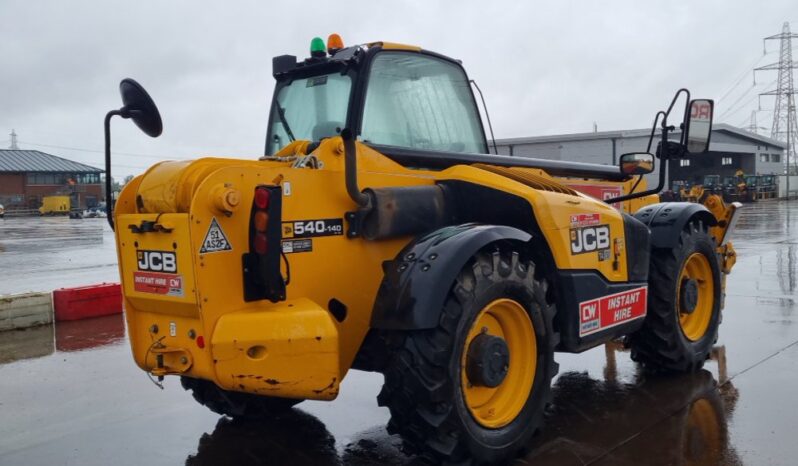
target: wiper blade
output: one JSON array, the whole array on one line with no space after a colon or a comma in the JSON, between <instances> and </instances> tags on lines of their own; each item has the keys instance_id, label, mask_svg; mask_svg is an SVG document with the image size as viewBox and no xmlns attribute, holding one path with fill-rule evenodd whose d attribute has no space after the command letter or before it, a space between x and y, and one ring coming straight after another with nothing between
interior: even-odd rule
<instances>
[{"instance_id":1,"label":"wiper blade","mask_svg":"<svg viewBox=\"0 0 798 466\"><path fill-rule=\"evenodd\" d=\"M280 106L276 99L274 103L279 119L291 142L295 141L295 138L285 117L285 109Z\"/></svg>"}]
</instances>

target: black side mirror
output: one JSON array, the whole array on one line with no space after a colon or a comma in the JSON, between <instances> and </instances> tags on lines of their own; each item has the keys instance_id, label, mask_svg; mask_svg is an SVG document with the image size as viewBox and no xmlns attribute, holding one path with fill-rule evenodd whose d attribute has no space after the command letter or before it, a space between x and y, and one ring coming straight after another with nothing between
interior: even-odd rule
<instances>
[{"instance_id":1,"label":"black side mirror","mask_svg":"<svg viewBox=\"0 0 798 466\"><path fill-rule=\"evenodd\" d=\"M698 154L703 153L708 151L710 141L714 108L714 100L706 99L691 100L689 106L689 115L683 129L684 133L683 140L689 153Z\"/></svg>"},{"instance_id":2,"label":"black side mirror","mask_svg":"<svg viewBox=\"0 0 798 466\"><path fill-rule=\"evenodd\" d=\"M124 118L131 118L136 125L146 134L151 137L158 137L162 132L162 121L157 107L152 99L143 87L134 80L130 78L125 78L120 83L120 93L124 105L120 110L120 115Z\"/></svg>"},{"instance_id":3,"label":"black side mirror","mask_svg":"<svg viewBox=\"0 0 798 466\"><path fill-rule=\"evenodd\" d=\"M125 78L120 83L120 92L124 106L117 110L110 111L106 114L104 122L105 150L105 192L108 224L114 229L113 209L114 205L111 178L110 126L110 121L113 116L118 115L126 119L131 119L146 134L152 137L158 137L162 132L162 119L155 103L141 85L131 78Z\"/></svg>"},{"instance_id":4,"label":"black side mirror","mask_svg":"<svg viewBox=\"0 0 798 466\"><path fill-rule=\"evenodd\" d=\"M628 176L637 175L643 175L653 172L654 168L654 155L647 153L627 153L622 155L621 155L619 163L621 174Z\"/></svg>"}]
</instances>

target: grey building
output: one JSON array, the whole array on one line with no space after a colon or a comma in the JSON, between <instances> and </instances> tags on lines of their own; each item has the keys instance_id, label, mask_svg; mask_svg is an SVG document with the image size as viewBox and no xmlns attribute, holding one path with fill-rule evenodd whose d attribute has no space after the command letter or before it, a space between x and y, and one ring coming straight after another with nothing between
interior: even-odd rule
<instances>
[{"instance_id":1,"label":"grey building","mask_svg":"<svg viewBox=\"0 0 798 466\"><path fill-rule=\"evenodd\" d=\"M780 175L785 173L784 162L785 143L726 124L713 125L709 153L670 161L670 169L666 187L670 188L675 180L699 184L705 175L733 176L737 170L742 170L747 174L773 174ZM496 141L499 154L557 160L576 161L610 165L615 165L619 156L624 153L646 151L649 139L650 129L611 131L500 139ZM659 162L655 172L647 176L648 186L654 186L658 178ZM652 154L656 149L658 131L651 148Z\"/></svg>"}]
</instances>

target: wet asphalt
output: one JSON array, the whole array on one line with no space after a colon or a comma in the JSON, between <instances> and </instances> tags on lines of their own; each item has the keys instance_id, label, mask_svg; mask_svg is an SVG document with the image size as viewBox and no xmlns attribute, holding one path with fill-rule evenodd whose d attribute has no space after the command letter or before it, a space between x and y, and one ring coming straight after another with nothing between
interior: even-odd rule
<instances>
[{"instance_id":1,"label":"wet asphalt","mask_svg":"<svg viewBox=\"0 0 798 466\"><path fill-rule=\"evenodd\" d=\"M526 453L516 464L553 465L672 465L715 464L790 465L798 463L798 409L794 400L798 387L798 309L795 302L798 283L798 202L769 201L745 206L733 240L739 260L728 280L726 303L720 337L704 370L692 375L660 376L644 373L619 345L602 346L579 355L557 354L561 369L554 383L554 399L544 431L531 442ZM288 415L274 422L238 422L216 415L196 404L175 378L167 378L164 391L153 385L133 363L126 340L123 319L120 315L0 333L0 465L218 465L222 464L305 465L347 464L360 465L399 465L419 462L402 451L401 440L386 433L387 410L377 407L375 398L383 381L381 375L352 371L343 382L339 398L333 402L303 402ZM8 219L0 220L0 294L118 280L113 239L103 219Z\"/></svg>"}]
</instances>

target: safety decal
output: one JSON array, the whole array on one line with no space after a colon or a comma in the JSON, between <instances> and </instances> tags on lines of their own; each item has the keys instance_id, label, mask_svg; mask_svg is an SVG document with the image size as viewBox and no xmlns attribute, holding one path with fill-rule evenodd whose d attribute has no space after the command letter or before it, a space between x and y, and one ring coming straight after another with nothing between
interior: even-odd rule
<instances>
[{"instance_id":1,"label":"safety decal","mask_svg":"<svg viewBox=\"0 0 798 466\"><path fill-rule=\"evenodd\" d=\"M646 286L579 303L580 322L579 333L580 337L613 327L646 316L647 288Z\"/></svg>"},{"instance_id":2,"label":"safety decal","mask_svg":"<svg viewBox=\"0 0 798 466\"><path fill-rule=\"evenodd\" d=\"M608 250L610 246L610 230L608 225L597 225L593 226L589 226L570 228L570 241L571 253L574 255L597 251Z\"/></svg>"},{"instance_id":3,"label":"safety decal","mask_svg":"<svg viewBox=\"0 0 798 466\"><path fill-rule=\"evenodd\" d=\"M177 266L176 253L169 251L141 250L137 250L137 262L138 270L147 271L173 273L177 273Z\"/></svg>"},{"instance_id":4,"label":"safety decal","mask_svg":"<svg viewBox=\"0 0 798 466\"><path fill-rule=\"evenodd\" d=\"M154 272L135 271L133 274L134 290L140 292L162 295L182 297L184 295L182 275Z\"/></svg>"},{"instance_id":5,"label":"safety decal","mask_svg":"<svg viewBox=\"0 0 798 466\"><path fill-rule=\"evenodd\" d=\"M589 214L576 214L570 215L570 225L572 228L577 227L591 226L600 224L601 214L595 213Z\"/></svg>"},{"instance_id":6,"label":"safety decal","mask_svg":"<svg viewBox=\"0 0 798 466\"><path fill-rule=\"evenodd\" d=\"M282 240L282 252L286 254L308 252L312 252L312 239L299 239L297 240Z\"/></svg>"},{"instance_id":7,"label":"safety decal","mask_svg":"<svg viewBox=\"0 0 798 466\"><path fill-rule=\"evenodd\" d=\"M199 252L201 253L208 253L233 250L229 241L218 222L214 216L206 234Z\"/></svg>"},{"instance_id":8,"label":"safety decal","mask_svg":"<svg viewBox=\"0 0 798 466\"><path fill-rule=\"evenodd\" d=\"M327 236L334 236L343 235L343 219L338 218L326 219L306 220L292 221L282 223L282 238L305 238Z\"/></svg>"}]
</instances>

